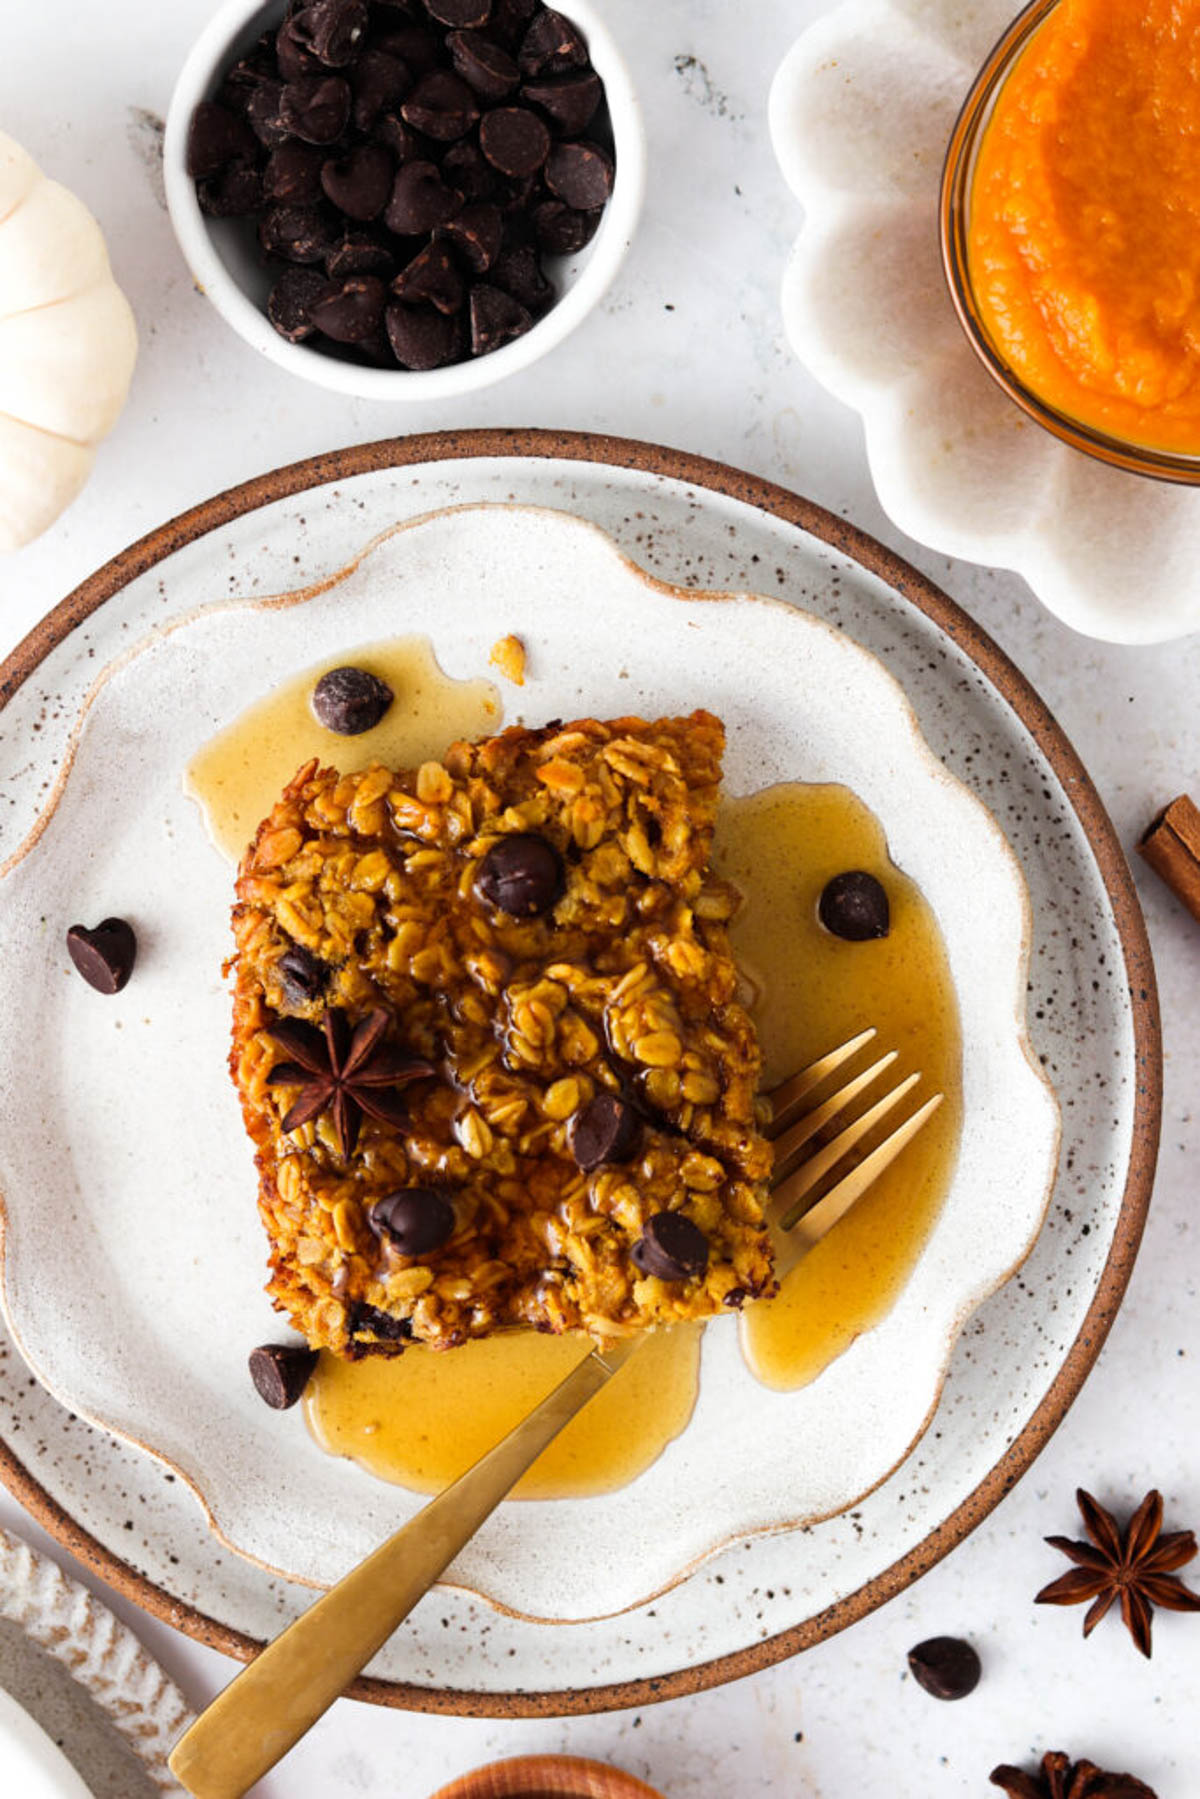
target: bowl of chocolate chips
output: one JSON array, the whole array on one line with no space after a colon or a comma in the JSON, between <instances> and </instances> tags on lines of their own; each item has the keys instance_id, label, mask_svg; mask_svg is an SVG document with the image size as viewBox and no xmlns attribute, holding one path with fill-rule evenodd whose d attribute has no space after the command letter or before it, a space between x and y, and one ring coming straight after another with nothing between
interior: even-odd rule
<instances>
[{"instance_id":1,"label":"bowl of chocolate chips","mask_svg":"<svg viewBox=\"0 0 1200 1799\"><path fill-rule=\"evenodd\" d=\"M375 399L433 400L473 391L527 366L563 339L606 291L633 236L644 188L644 142L637 99L622 58L591 0L571 0L569 14L526 0L230 0L195 44L177 82L167 121L164 158L168 206L181 249L198 285L244 340L280 365L334 390Z\"/></svg>"}]
</instances>

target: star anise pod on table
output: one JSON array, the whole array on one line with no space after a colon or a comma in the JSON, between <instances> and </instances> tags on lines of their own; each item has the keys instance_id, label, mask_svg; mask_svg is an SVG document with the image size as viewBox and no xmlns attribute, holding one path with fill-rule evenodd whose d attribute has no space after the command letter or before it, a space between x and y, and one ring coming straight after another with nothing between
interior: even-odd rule
<instances>
[{"instance_id":1,"label":"star anise pod on table","mask_svg":"<svg viewBox=\"0 0 1200 1799\"><path fill-rule=\"evenodd\" d=\"M1126 1773L1108 1773L1086 1759L1074 1763L1064 1752L1048 1752L1043 1756L1039 1773L1033 1775L1009 1765L1001 1765L992 1771L989 1781L1014 1799L1157 1799L1153 1790L1139 1779Z\"/></svg>"},{"instance_id":2,"label":"star anise pod on table","mask_svg":"<svg viewBox=\"0 0 1200 1799\"><path fill-rule=\"evenodd\" d=\"M1172 1573L1197 1555L1197 1541L1193 1531L1162 1532L1163 1500L1157 1489L1147 1493L1122 1534L1113 1517L1087 1492L1079 1488L1076 1496L1090 1544L1052 1535L1045 1540L1066 1555L1077 1566L1043 1588L1035 1597L1035 1603L1066 1605L1091 1601L1082 1629L1086 1638L1118 1599L1122 1617L1139 1651L1150 1658L1153 1606L1176 1611L1200 1611L1200 1596L1190 1590Z\"/></svg>"},{"instance_id":3,"label":"star anise pod on table","mask_svg":"<svg viewBox=\"0 0 1200 1799\"><path fill-rule=\"evenodd\" d=\"M400 1129L409 1123L407 1108L395 1089L436 1073L432 1065L383 1039L391 1018L387 1010L377 1007L352 1030L341 1008L326 1010L319 1029L301 1020L282 1018L265 1027L268 1035L292 1058L275 1066L268 1077L268 1085L298 1085L300 1092L282 1119L282 1130L291 1132L329 1110L342 1158L349 1159L357 1144L363 1114Z\"/></svg>"}]
</instances>

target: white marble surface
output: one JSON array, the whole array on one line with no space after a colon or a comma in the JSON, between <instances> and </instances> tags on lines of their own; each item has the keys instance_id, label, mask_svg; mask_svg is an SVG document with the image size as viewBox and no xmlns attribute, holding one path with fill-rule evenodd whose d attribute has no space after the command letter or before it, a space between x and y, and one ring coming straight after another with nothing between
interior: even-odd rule
<instances>
[{"instance_id":1,"label":"white marble surface","mask_svg":"<svg viewBox=\"0 0 1200 1799\"><path fill-rule=\"evenodd\" d=\"M720 0L607 0L647 105L653 178L645 221L626 268L601 311L539 368L476 399L421 412L339 399L301 386L257 358L222 327L187 279L155 187L153 116L164 112L174 71L210 7L206 0L112 0L102 9L0 0L5 45L0 123L96 210L144 340L131 400L82 499L45 539L0 565L0 654L93 567L144 531L221 487L307 453L406 430L493 423L588 427L668 442L731 461L795 487L898 546L979 618L1039 686L1091 770L1127 844L1161 803L1186 786L1200 793L1197 639L1154 650L1111 649L1074 636L1039 609L1019 580L934 556L904 540L884 519L872 494L857 420L798 369L783 344L776 296L797 217L767 145L764 104L772 72L798 30L823 9L817 0L761 0L739 12ZM1143 1663L1115 1621L1082 1644L1079 1612L1032 1607L1032 1593L1065 1564L1039 1541L1047 1531L1077 1533L1072 1491L1079 1482L1125 1509L1157 1482L1174 1526L1200 1523L1199 1251L1192 1219L1200 1031L1188 1002L1200 975L1200 928L1139 868L1164 996L1167 1084L1161 1171L1146 1238L1126 1304L1081 1399L1033 1470L983 1527L905 1596L828 1644L739 1685L639 1712L560 1722L495 1723L416 1717L341 1702L260 1791L270 1799L419 1799L457 1772L497 1756L544 1749L596 1755L627 1766L677 1799L787 1795L787 1799L953 1799L986 1793L989 1768L1054 1746L1141 1774L1164 1799L1193 1799L1200 1786L1194 1699L1200 1677L1200 1618L1159 1616L1154 1662ZM922 1636L969 1633L986 1662L980 1690L959 1706L938 1705L905 1677L904 1651ZM232 1664L114 1601L197 1705L228 1679ZM46 1536L1 1492L0 1522L46 1547Z\"/></svg>"}]
</instances>

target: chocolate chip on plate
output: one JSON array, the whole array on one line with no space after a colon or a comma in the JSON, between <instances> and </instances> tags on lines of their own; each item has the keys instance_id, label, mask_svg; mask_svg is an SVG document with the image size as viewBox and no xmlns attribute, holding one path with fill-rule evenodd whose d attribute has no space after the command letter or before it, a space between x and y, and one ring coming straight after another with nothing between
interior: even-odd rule
<instances>
[{"instance_id":1,"label":"chocolate chip on plate","mask_svg":"<svg viewBox=\"0 0 1200 1799\"><path fill-rule=\"evenodd\" d=\"M573 255L586 246L597 229L601 215L599 212L581 212L569 207L561 201L550 199L535 207L532 215L533 225L539 246L547 255Z\"/></svg>"},{"instance_id":2,"label":"chocolate chip on plate","mask_svg":"<svg viewBox=\"0 0 1200 1799\"><path fill-rule=\"evenodd\" d=\"M304 206L317 206L323 198L321 173L326 157L323 148L289 139L271 151L262 174L263 192L268 200L284 204Z\"/></svg>"},{"instance_id":3,"label":"chocolate chip on plate","mask_svg":"<svg viewBox=\"0 0 1200 1799\"><path fill-rule=\"evenodd\" d=\"M275 330L289 342L300 342L311 336L316 328L311 316L310 308L330 291L330 282L318 268L298 265L284 268L271 290L267 304L267 315Z\"/></svg>"},{"instance_id":4,"label":"chocolate chip on plate","mask_svg":"<svg viewBox=\"0 0 1200 1799\"><path fill-rule=\"evenodd\" d=\"M539 75L546 71L560 72L572 67L584 67L588 60L586 43L575 25L560 13L548 8L535 15L521 42L518 58L520 69L528 75Z\"/></svg>"},{"instance_id":5,"label":"chocolate chip on plate","mask_svg":"<svg viewBox=\"0 0 1200 1799\"><path fill-rule=\"evenodd\" d=\"M280 102L280 117L288 132L310 143L328 145L340 136L349 119L352 95L348 82L338 75L307 75L288 82L284 87Z\"/></svg>"},{"instance_id":6,"label":"chocolate chip on plate","mask_svg":"<svg viewBox=\"0 0 1200 1799\"><path fill-rule=\"evenodd\" d=\"M295 945L280 957L277 967L286 998L293 1004L310 1003L320 998L326 989L331 972L330 965L302 945Z\"/></svg>"},{"instance_id":7,"label":"chocolate chip on plate","mask_svg":"<svg viewBox=\"0 0 1200 1799\"><path fill-rule=\"evenodd\" d=\"M364 224L377 217L390 202L395 172L394 161L388 150L378 144L367 143L355 146L342 156L328 158L321 168L320 181L326 197L346 218Z\"/></svg>"},{"instance_id":8,"label":"chocolate chip on plate","mask_svg":"<svg viewBox=\"0 0 1200 1799\"><path fill-rule=\"evenodd\" d=\"M579 136L589 125L597 110L603 94L603 85L593 69L588 68L569 71L565 74L542 76L526 81L521 88L521 99L537 106L549 116L560 132L569 137Z\"/></svg>"},{"instance_id":9,"label":"chocolate chip on plate","mask_svg":"<svg viewBox=\"0 0 1200 1799\"><path fill-rule=\"evenodd\" d=\"M259 148L253 132L243 118L215 102L203 101L195 108L189 126L186 148L186 165L188 174L199 180L219 173L235 160L253 159Z\"/></svg>"},{"instance_id":10,"label":"chocolate chip on plate","mask_svg":"<svg viewBox=\"0 0 1200 1799\"><path fill-rule=\"evenodd\" d=\"M585 211L598 209L606 203L612 191L614 172L613 160L602 147L594 143L582 141L556 143L545 161L545 183L554 195L575 209Z\"/></svg>"},{"instance_id":11,"label":"chocolate chip on plate","mask_svg":"<svg viewBox=\"0 0 1200 1799\"><path fill-rule=\"evenodd\" d=\"M294 1345L268 1344L253 1349L248 1357L250 1374L256 1390L267 1405L278 1410L288 1409L299 1400L317 1364L318 1354L310 1349Z\"/></svg>"},{"instance_id":12,"label":"chocolate chip on plate","mask_svg":"<svg viewBox=\"0 0 1200 1799\"><path fill-rule=\"evenodd\" d=\"M858 942L884 938L890 931L890 907L887 893L876 877L863 870L851 870L836 875L824 886L818 904L818 915L821 923L831 934L844 940Z\"/></svg>"},{"instance_id":13,"label":"chocolate chip on plate","mask_svg":"<svg viewBox=\"0 0 1200 1799\"><path fill-rule=\"evenodd\" d=\"M364 0L312 0L294 13L292 19L294 40L307 50L322 64L328 67L342 67L354 58L367 30L368 14Z\"/></svg>"},{"instance_id":14,"label":"chocolate chip on plate","mask_svg":"<svg viewBox=\"0 0 1200 1799\"><path fill-rule=\"evenodd\" d=\"M136 959L137 943L135 932L128 922L112 916L93 929L80 925L71 925L66 934L66 944L71 961L84 980L97 991L109 995L119 992L127 983Z\"/></svg>"},{"instance_id":15,"label":"chocolate chip on plate","mask_svg":"<svg viewBox=\"0 0 1200 1799\"><path fill-rule=\"evenodd\" d=\"M394 1192L373 1202L367 1211L368 1222L378 1237L389 1242L403 1255L410 1257L424 1256L441 1247L453 1234L456 1221L454 1207L443 1195L432 1189L416 1187Z\"/></svg>"},{"instance_id":16,"label":"chocolate chip on plate","mask_svg":"<svg viewBox=\"0 0 1200 1799\"><path fill-rule=\"evenodd\" d=\"M455 71L481 98L493 101L504 99L517 87L520 77L516 62L500 45L473 31L455 31L446 39Z\"/></svg>"},{"instance_id":17,"label":"chocolate chip on plate","mask_svg":"<svg viewBox=\"0 0 1200 1799\"><path fill-rule=\"evenodd\" d=\"M513 177L533 175L547 159L551 142L549 130L541 118L529 108L516 106L496 107L483 115L479 127L479 143L484 155L502 174Z\"/></svg>"},{"instance_id":18,"label":"chocolate chip on plate","mask_svg":"<svg viewBox=\"0 0 1200 1799\"><path fill-rule=\"evenodd\" d=\"M601 1091L575 1113L568 1127L568 1145L580 1169L589 1172L606 1163L622 1163L630 1160L636 1151L641 1137L641 1122L633 1108L615 1095Z\"/></svg>"},{"instance_id":19,"label":"chocolate chip on plate","mask_svg":"<svg viewBox=\"0 0 1200 1799\"><path fill-rule=\"evenodd\" d=\"M342 735L358 735L374 727L386 713L394 698L391 688L376 676L361 668L347 665L330 670L317 681L312 694L312 707L319 723L329 730Z\"/></svg>"},{"instance_id":20,"label":"chocolate chip on plate","mask_svg":"<svg viewBox=\"0 0 1200 1799\"><path fill-rule=\"evenodd\" d=\"M478 28L488 23L492 9L492 0L425 0L426 9L431 17L442 25L456 29Z\"/></svg>"},{"instance_id":21,"label":"chocolate chip on plate","mask_svg":"<svg viewBox=\"0 0 1200 1799\"><path fill-rule=\"evenodd\" d=\"M961 1639L950 1637L938 1637L922 1642L908 1652L908 1665L917 1683L935 1698L948 1701L960 1699L970 1694L978 1684L982 1670L979 1656L971 1644Z\"/></svg>"},{"instance_id":22,"label":"chocolate chip on plate","mask_svg":"<svg viewBox=\"0 0 1200 1799\"><path fill-rule=\"evenodd\" d=\"M500 210L489 202L480 202L467 205L440 228L439 235L449 242L474 273L486 273L500 253L503 228Z\"/></svg>"},{"instance_id":23,"label":"chocolate chip on plate","mask_svg":"<svg viewBox=\"0 0 1200 1799\"><path fill-rule=\"evenodd\" d=\"M643 1234L631 1251L632 1260L641 1273L667 1281L680 1281L701 1276L707 1267L709 1248L708 1238L685 1214L665 1211L652 1215L646 1222Z\"/></svg>"},{"instance_id":24,"label":"chocolate chip on plate","mask_svg":"<svg viewBox=\"0 0 1200 1799\"><path fill-rule=\"evenodd\" d=\"M460 76L448 70L434 69L422 77L400 106L401 117L412 127L440 143L464 137L479 120L479 112L473 91Z\"/></svg>"},{"instance_id":25,"label":"chocolate chip on plate","mask_svg":"<svg viewBox=\"0 0 1200 1799\"><path fill-rule=\"evenodd\" d=\"M470 289L469 310L472 354L476 356L486 354L529 330L534 322L532 313L516 299L498 287L478 282Z\"/></svg>"},{"instance_id":26,"label":"chocolate chip on plate","mask_svg":"<svg viewBox=\"0 0 1200 1799\"><path fill-rule=\"evenodd\" d=\"M458 211L461 201L459 193L445 183L435 165L428 162L407 162L398 170L384 217L387 228L399 236L420 236L443 224Z\"/></svg>"},{"instance_id":27,"label":"chocolate chip on plate","mask_svg":"<svg viewBox=\"0 0 1200 1799\"><path fill-rule=\"evenodd\" d=\"M563 889L563 862L556 848L543 837L533 833L515 833L498 839L484 856L475 875L474 888L479 899L514 917L529 918L546 913L555 905Z\"/></svg>"},{"instance_id":28,"label":"chocolate chip on plate","mask_svg":"<svg viewBox=\"0 0 1200 1799\"><path fill-rule=\"evenodd\" d=\"M463 335L460 319L456 316L447 316L427 306L409 306L395 301L386 308L385 319L387 335L395 360L400 366L415 372L437 368L457 360L462 353Z\"/></svg>"}]
</instances>

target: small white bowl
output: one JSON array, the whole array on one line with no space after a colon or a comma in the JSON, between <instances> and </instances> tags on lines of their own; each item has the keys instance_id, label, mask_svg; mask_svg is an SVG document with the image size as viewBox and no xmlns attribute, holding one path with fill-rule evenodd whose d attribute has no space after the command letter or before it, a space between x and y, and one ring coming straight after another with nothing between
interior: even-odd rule
<instances>
[{"instance_id":1,"label":"small white bowl","mask_svg":"<svg viewBox=\"0 0 1200 1799\"><path fill-rule=\"evenodd\" d=\"M181 249L197 284L224 318L247 343L287 370L332 390L371 399L421 402L446 399L486 387L531 365L565 338L606 292L634 235L644 194L646 153L640 106L626 65L593 0L571 0L561 9L584 33L595 70L604 83L613 136L616 168L613 190L594 238L575 256L553 259L549 270L561 294L547 313L525 334L480 357L426 371L380 368L345 360L308 342L291 343L277 333L265 313L270 273L248 245L244 219L213 219L202 213L186 163L187 128L197 103L214 95L228 67L284 16L284 0L227 0L196 41L179 75L168 111L164 143L164 177L170 217Z\"/></svg>"}]
</instances>

